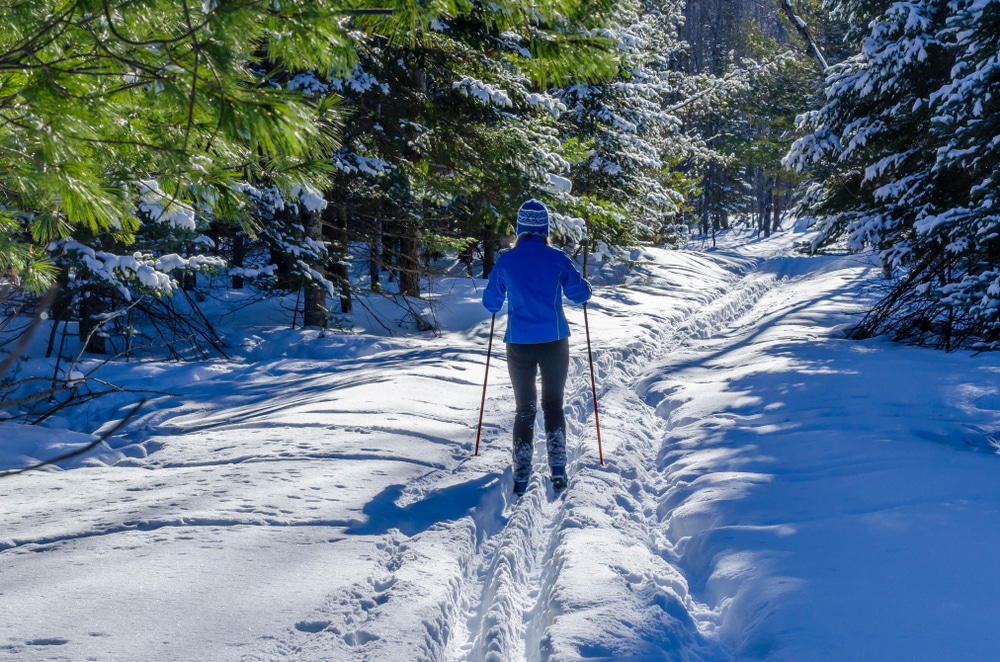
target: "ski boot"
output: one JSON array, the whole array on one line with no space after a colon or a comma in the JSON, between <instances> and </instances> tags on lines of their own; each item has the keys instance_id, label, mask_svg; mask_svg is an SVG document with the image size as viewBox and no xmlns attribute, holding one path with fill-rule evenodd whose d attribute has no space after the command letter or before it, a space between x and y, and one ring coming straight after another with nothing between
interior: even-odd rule
<instances>
[{"instance_id":1,"label":"ski boot","mask_svg":"<svg viewBox=\"0 0 1000 662\"><path fill-rule=\"evenodd\" d=\"M565 467L560 466L551 468L551 479L554 490L561 491L567 487L568 483Z\"/></svg>"}]
</instances>

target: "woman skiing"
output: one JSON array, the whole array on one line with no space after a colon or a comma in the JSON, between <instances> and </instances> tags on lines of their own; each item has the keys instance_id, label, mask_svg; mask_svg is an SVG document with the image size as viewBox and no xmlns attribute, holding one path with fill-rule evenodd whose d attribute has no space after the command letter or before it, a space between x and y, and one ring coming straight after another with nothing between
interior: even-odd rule
<instances>
[{"instance_id":1,"label":"woman skiing","mask_svg":"<svg viewBox=\"0 0 1000 662\"><path fill-rule=\"evenodd\" d=\"M562 308L562 295L581 305L591 297L591 287L565 253L549 244L549 214L543 203L531 198L520 207L517 217L517 237L511 249L500 256L489 276L488 284L483 294L483 305L493 314L500 310L506 297L508 304L507 327L504 339L509 373L515 396L516 412L513 430L513 463L514 493L520 497L526 489L531 470L534 426L537 405L536 374L540 371L542 386L541 406L543 413L549 464L553 486L557 491L567 486L563 401L569 361L568 338L570 333Z\"/></svg>"}]
</instances>

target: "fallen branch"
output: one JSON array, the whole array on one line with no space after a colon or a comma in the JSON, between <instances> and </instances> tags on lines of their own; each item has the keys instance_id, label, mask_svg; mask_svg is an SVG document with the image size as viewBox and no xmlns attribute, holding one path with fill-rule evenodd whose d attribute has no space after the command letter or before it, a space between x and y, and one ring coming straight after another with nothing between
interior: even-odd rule
<instances>
[{"instance_id":1,"label":"fallen branch","mask_svg":"<svg viewBox=\"0 0 1000 662\"><path fill-rule=\"evenodd\" d=\"M67 460L85 453L91 450L109 438L126 424L139 410L145 404L146 400L144 397L140 402L127 413L125 417L94 441L81 448L75 450L54 458L48 459L29 466L17 469L0 472L0 478L26 473L32 471Z\"/></svg>"}]
</instances>

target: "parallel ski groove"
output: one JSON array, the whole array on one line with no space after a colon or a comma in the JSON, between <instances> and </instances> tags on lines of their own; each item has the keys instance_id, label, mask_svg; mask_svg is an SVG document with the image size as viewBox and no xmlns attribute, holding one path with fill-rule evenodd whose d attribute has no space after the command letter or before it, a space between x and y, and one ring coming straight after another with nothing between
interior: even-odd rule
<instances>
[{"instance_id":1,"label":"parallel ski groove","mask_svg":"<svg viewBox=\"0 0 1000 662\"><path fill-rule=\"evenodd\" d=\"M566 509L566 498L572 495L574 478L579 470L596 471L596 448L590 448L595 442L588 368L585 359L575 356L567 384L578 384L566 401L568 438L578 440L570 448L570 494L552 499L552 489L544 475L543 453L536 455L536 471L526 496L508 505L505 516L509 517L498 532L484 535L470 562L462 592L461 622L452 629L455 637L445 651L447 660L500 662L510 660L546 660L545 645L546 630L554 615L550 592L558 578L558 567L550 563L560 541L559 536ZM659 319L651 335L656 342L637 340L626 347L600 349L594 354L600 394L613 385L635 391L637 379L653 364L692 339L707 337L750 312L756 303L780 282L773 275L753 273L756 264L746 264L744 273L735 273L729 285L680 320ZM664 419L652 417L653 430L667 428ZM607 458L613 472L617 461ZM483 514L478 521L490 519Z\"/></svg>"}]
</instances>

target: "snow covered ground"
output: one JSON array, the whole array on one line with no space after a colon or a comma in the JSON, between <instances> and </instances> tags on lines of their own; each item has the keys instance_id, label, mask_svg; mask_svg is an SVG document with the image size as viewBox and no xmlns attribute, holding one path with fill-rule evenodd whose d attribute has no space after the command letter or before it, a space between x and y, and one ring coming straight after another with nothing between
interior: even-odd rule
<instances>
[{"instance_id":1,"label":"snow covered ground","mask_svg":"<svg viewBox=\"0 0 1000 662\"><path fill-rule=\"evenodd\" d=\"M599 466L582 312L570 307L573 358L567 400L571 461L569 490L556 496L545 478L541 452L526 496L517 502L510 497L509 440L513 402L504 367L499 318L480 456L473 455L490 320L478 303L483 281L458 280L441 283L443 336L325 335L266 326L242 329L243 347L235 361L109 365L102 372L112 383L176 394L153 396L135 419L92 454L56 469L0 478L0 660L582 660L982 661L998 659L1000 633L995 623L1000 596L1000 355L938 352L842 337L878 274L859 257L802 257L791 252L792 234L761 242L735 237L719 250L636 250L631 273L602 272L588 315L594 353L605 466ZM98 399L89 410L34 430L0 422L0 469L16 468L92 438L83 432L121 417L138 396Z\"/></svg>"}]
</instances>

